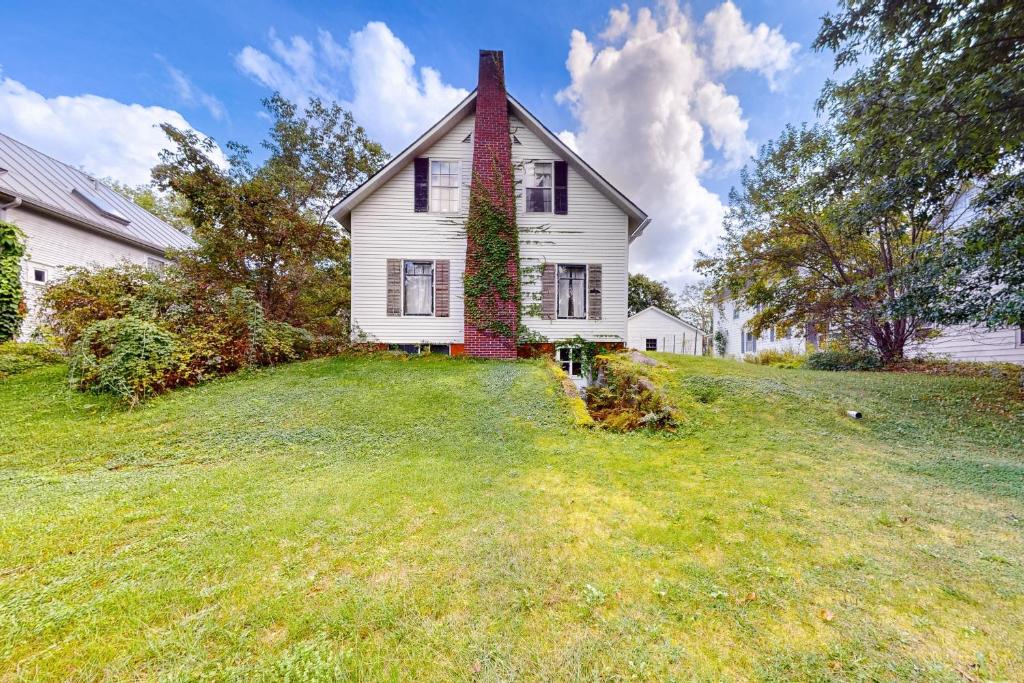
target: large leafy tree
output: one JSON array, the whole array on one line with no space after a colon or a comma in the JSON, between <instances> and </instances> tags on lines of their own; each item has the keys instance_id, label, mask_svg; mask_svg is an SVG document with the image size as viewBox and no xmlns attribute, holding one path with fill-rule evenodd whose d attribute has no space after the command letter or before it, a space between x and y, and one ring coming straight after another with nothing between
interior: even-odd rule
<instances>
[{"instance_id":1,"label":"large leafy tree","mask_svg":"<svg viewBox=\"0 0 1024 683\"><path fill-rule=\"evenodd\" d=\"M678 304L671 290L667 284L653 279L641 273L628 275L628 314L633 315L651 306L655 306L673 315L678 315L679 311Z\"/></svg>"},{"instance_id":2,"label":"large leafy tree","mask_svg":"<svg viewBox=\"0 0 1024 683\"><path fill-rule=\"evenodd\" d=\"M820 331L838 331L854 345L875 348L886 362L901 358L906 344L917 333L921 322L916 316L890 313L892 306L906 295L908 272L925 253L947 219L938 212L912 204L891 204L879 199L878 185L898 182L897 178L873 178L852 159L849 146L827 128L787 128L777 140L765 145L751 166L741 173L741 189L732 193L725 235L716 253L699 259L697 268L709 275L720 294L737 298L758 312L748 323L755 335L773 327L816 325Z\"/></svg>"},{"instance_id":3,"label":"large leafy tree","mask_svg":"<svg viewBox=\"0 0 1024 683\"><path fill-rule=\"evenodd\" d=\"M944 323L983 322L993 325L1024 324L1024 10L1011 0L841 0L839 12L825 16L815 47L835 50L837 67L856 67L852 76L844 82L827 84L820 105L829 111L856 162L875 177L873 201L865 207L915 206L923 214L946 215L950 201L967 190L970 206L959 226L936 233L937 246L912 265L910 285L894 308Z\"/></svg>"},{"instance_id":4,"label":"large leafy tree","mask_svg":"<svg viewBox=\"0 0 1024 683\"><path fill-rule=\"evenodd\" d=\"M178 264L187 275L225 293L242 286L254 292L268 318L327 332L344 333L349 300L349 244L329 215L329 208L386 162L387 154L343 108L314 99L302 110L278 95L263 101L273 123L263 147L267 157L257 164L250 149L237 143L228 143L229 165L222 169L211 158L214 143L188 130L181 130L166 124L161 126L174 146L164 152L152 175L158 189L178 193L187 203L186 215L196 247L179 255Z\"/></svg>"}]
</instances>

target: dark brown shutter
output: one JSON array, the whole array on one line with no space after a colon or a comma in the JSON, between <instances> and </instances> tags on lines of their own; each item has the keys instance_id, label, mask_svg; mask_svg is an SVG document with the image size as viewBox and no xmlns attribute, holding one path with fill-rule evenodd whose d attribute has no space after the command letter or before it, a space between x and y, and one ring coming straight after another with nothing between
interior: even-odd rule
<instances>
[{"instance_id":1,"label":"dark brown shutter","mask_svg":"<svg viewBox=\"0 0 1024 683\"><path fill-rule=\"evenodd\" d=\"M588 318L592 320L602 320L602 264L590 264L587 268L587 273L588 299L587 303L588 309Z\"/></svg>"},{"instance_id":2,"label":"dark brown shutter","mask_svg":"<svg viewBox=\"0 0 1024 683\"><path fill-rule=\"evenodd\" d=\"M414 169L415 173L414 182L414 208L415 212L427 212L429 204L429 158L415 158L414 163Z\"/></svg>"},{"instance_id":3,"label":"dark brown shutter","mask_svg":"<svg viewBox=\"0 0 1024 683\"><path fill-rule=\"evenodd\" d=\"M386 278L386 314L390 317L400 317L402 313L401 308L402 264L402 260L398 259L387 259Z\"/></svg>"},{"instance_id":4,"label":"dark brown shutter","mask_svg":"<svg viewBox=\"0 0 1024 683\"><path fill-rule=\"evenodd\" d=\"M554 161L554 214L565 215L568 213L568 198L567 183L568 177L566 161Z\"/></svg>"},{"instance_id":5,"label":"dark brown shutter","mask_svg":"<svg viewBox=\"0 0 1024 683\"><path fill-rule=\"evenodd\" d=\"M556 316L556 268L555 264L545 264L542 271L541 278L541 317L546 320L553 320Z\"/></svg>"},{"instance_id":6,"label":"dark brown shutter","mask_svg":"<svg viewBox=\"0 0 1024 683\"><path fill-rule=\"evenodd\" d=\"M435 317L450 317L450 260L437 260L435 263Z\"/></svg>"}]
</instances>

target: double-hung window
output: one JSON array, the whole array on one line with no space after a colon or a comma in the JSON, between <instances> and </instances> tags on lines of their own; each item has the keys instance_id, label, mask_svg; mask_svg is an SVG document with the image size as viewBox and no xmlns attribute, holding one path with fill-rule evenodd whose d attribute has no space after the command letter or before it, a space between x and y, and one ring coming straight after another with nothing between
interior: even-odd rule
<instances>
[{"instance_id":1,"label":"double-hung window","mask_svg":"<svg viewBox=\"0 0 1024 683\"><path fill-rule=\"evenodd\" d=\"M586 319L586 265L557 265L557 318L562 319Z\"/></svg>"},{"instance_id":2,"label":"double-hung window","mask_svg":"<svg viewBox=\"0 0 1024 683\"><path fill-rule=\"evenodd\" d=\"M403 314L410 316L431 316L434 312L434 265L432 261L405 261L403 269Z\"/></svg>"},{"instance_id":3,"label":"double-hung window","mask_svg":"<svg viewBox=\"0 0 1024 683\"><path fill-rule=\"evenodd\" d=\"M430 184L430 211L438 213L457 213L460 209L460 161L448 161L431 159Z\"/></svg>"},{"instance_id":4,"label":"double-hung window","mask_svg":"<svg viewBox=\"0 0 1024 683\"><path fill-rule=\"evenodd\" d=\"M554 162L534 162L527 166L527 171L525 181L526 211L532 213L552 213L553 171Z\"/></svg>"}]
</instances>

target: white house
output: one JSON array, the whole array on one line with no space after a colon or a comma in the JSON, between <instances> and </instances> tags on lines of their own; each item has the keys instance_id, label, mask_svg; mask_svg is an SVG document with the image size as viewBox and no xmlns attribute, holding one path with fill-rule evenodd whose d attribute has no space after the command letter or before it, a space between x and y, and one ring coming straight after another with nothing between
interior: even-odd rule
<instances>
[{"instance_id":1,"label":"white house","mask_svg":"<svg viewBox=\"0 0 1024 683\"><path fill-rule=\"evenodd\" d=\"M163 266L168 248L187 248L193 243L187 236L85 173L0 133L0 219L17 225L26 236L27 253L22 266L22 282L28 313L22 327L22 338L28 338L37 325L38 317L37 299L46 283L60 276L65 268L71 266L104 266L130 262L157 268Z\"/></svg>"},{"instance_id":2,"label":"white house","mask_svg":"<svg viewBox=\"0 0 1024 683\"><path fill-rule=\"evenodd\" d=\"M749 331L748 322L755 315L756 311L742 307L736 300L723 300L714 310L716 337L720 331L726 336L725 357L740 358L748 354L753 354L766 350L801 353L805 352L807 341L802 330L794 328L780 335L776 330L770 330L756 337Z\"/></svg>"},{"instance_id":3,"label":"white house","mask_svg":"<svg viewBox=\"0 0 1024 683\"><path fill-rule=\"evenodd\" d=\"M907 345L905 352L908 357L932 356L951 360L1024 363L1024 328L1005 328L994 330L964 325L939 328L939 334ZM809 346L814 347L814 340L809 343L802 331L795 328L785 335L779 335L773 330L754 338L746 326L755 311L739 307L734 300L725 300L716 310L716 330L723 330L727 337L726 356L736 358L766 350L792 351L796 353L805 353Z\"/></svg>"},{"instance_id":4,"label":"white house","mask_svg":"<svg viewBox=\"0 0 1024 683\"><path fill-rule=\"evenodd\" d=\"M665 352L690 355L702 355L705 333L694 326L670 314L655 306L651 306L627 318L628 337L627 346L635 350Z\"/></svg>"},{"instance_id":5,"label":"white house","mask_svg":"<svg viewBox=\"0 0 1024 683\"><path fill-rule=\"evenodd\" d=\"M426 344L439 351L483 357L513 357L528 350L552 350L540 342L525 350L515 339L473 325L464 316L463 277L470 245L465 228L471 184L512 182L520 259L506 265L521 278L522 309L503 312L510 329L523 328L534 338L550 343L576 336L622 348L627 338L628 245L641 234L650 221L643 211L590 167L505 90L502 52L481 50L477 89L369 180L341 201L331 213L350 234L352 279L351 316L354 333L381 344L411 346Z\"/></svg>"},{"instance_id":6,"label":"white house","mask_svg":"<svg viewBox=\"0 0 1024 683\"><path fill-rule=\"evenodd\" d=\"M986 328L962 325L941 328L939 335L915 342L908 346L906 353L909 357L932 356L954 360L975 361L1024 363L1024 327L990 330Z\"/></svg>"}]
</instances>

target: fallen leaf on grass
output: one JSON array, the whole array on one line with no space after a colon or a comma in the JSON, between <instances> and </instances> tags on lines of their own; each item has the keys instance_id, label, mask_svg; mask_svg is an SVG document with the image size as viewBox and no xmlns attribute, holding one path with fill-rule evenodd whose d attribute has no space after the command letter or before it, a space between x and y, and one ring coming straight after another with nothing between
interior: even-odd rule
<instances>
[{"instance_id":1,"label":"fallen leaf on grass","mask_svg":"<svg viewBox=\"0 0 1024 683\"><path fill-rule=\"evenodd\" d=\"M833 612L827 609L822 609L819 613L819 617L826 622L831 622L834 620L835 616Z\"/></svg>"},{"instance_id":2,"label":"fallen leaf on grass","mask_svg":"<svg viewBox=\"0 0 1024 683\"><path fill-rule=\"evenodd\" d=\"M481 673L482 669L482 663L477 659L472 666L472 672L476 674Z\"/></svg>"},{"instance_id":3,"label":"fallen leaf on grass","mask_svg":"<svg viewBox=\"0 0 1024 683\"><path fill-rule=\"evenodd\" d=\"M736 599L736 605L742 606L754 601L757 599L757 594L754 592L749 592L745 597Z\"/></svg>"}]
</instances>

